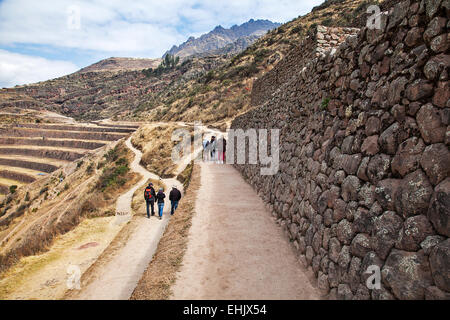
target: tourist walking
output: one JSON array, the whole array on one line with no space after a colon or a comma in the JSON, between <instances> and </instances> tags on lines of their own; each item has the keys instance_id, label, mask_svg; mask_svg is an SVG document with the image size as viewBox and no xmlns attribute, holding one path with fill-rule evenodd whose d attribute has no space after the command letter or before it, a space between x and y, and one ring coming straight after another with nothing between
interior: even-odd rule
<instances>
[{"instance_id":1,"label":"tourist walking","mask_svg":"<svg viewBox=\"0 0 450 320\"><path fill-rule=\"evenodd\" d=\"M149 183L144 192L144 198L146 202L147 217L150 218L149 206L150 208L151 206L151 214L153 217L154 213L154 204L156 196L156 195L155 191L153 187L153 183Z\"/></svg>"},{"instance_id":2,"label":"tourist walking","mask_svg":"<svg viewBox=\"0 0 450 320\"><path fill-rule=\"evenodd\" d=\"M210 141L209 148L210 148L211 160L213 161L215 160L216 150L216 137L214 136L212 136Z\"/></svg>"},{"instance_id":3,"label":"tourist walking","mask_svg":"<svg viewBox=\"0 0 450 320\"><path fill-rule=\"evenodd\" d=\"M222 137L217 142L217 148L218 158L218 162L223 164L226 160L226 139Z\"/></svg>"},{"instance_id":4,"label":"tourist walking","mask_svg":"<svg viewBox=\"0 0 450 320\"><path fill-rule=\"evenodd\" d=\"M164 200L166 196L163 191L163 187L162 189L161 187L156 195L157 202L158 206L159 217L160 221L162 219L164 204Z\"/></svg>"},{"instance_id":5,"label":"tourist walking","mask_svg":"<svg viewBox=\"0 0 450 320\"><path fill-rule=\"evenodd\" d=\"M202 145L203 143L203 159L204 161L208 161L209 159L209 145L210 143L208 139L204 139Z\"/></svg>"},{"instance_id":6,"label":"tourist walking","mask_svg":"<svg viewBox=\"0 0 450 320\"><path fill-rule=\"evenodd\" d=\"M173 215L178 206L179 201L181 198L181 192L177 189L178 188L174 185L169 195L169 199L171 202L171 215Z\"/></svg>"}]
</instances>

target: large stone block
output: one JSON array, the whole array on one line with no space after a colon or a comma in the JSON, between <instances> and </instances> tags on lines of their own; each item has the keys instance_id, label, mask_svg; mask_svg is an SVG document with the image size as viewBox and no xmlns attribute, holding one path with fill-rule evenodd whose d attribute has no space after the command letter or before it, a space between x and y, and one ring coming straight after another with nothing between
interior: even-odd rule
<instances>
[{"instance_id":1,"label":"large stone block","mask_svg":"<svg viewBox=\"0 0 450 320\"><path fill-rule=\"evenodd\" d=\"M352 241L351 246L351 253L355 256L362 258L364 258L367 253L371 251L371 238L366 234L364 234L360 233L356 235Z\"/></svg>"},{"instance_id":2,"label":"large stone block","mask_svg":"<svg viewBox=\"0 0 450 320\"><path fill-rule=\"evenodd\" d=\"M386 262L382 270L382 278L385 285L390 288L396 297L403 300L411 300L424 299L425 295L425 289L432 284L431 272L427 257L421 252L409 252L393 249L386 261Z\"/></svg>"},{"instance_id":3,"label":"large stone block","mask_svg":"<svg viewBox=\"0 0 450 320\"><path fill-rule=\"evenodd\" d=\"M431 197L433 193L433 189L425 174L420 169L407 175L403 180L397 192L395 204L396 211L404 217L409 217L414 215L425 214L427 213Z\"/></svg>"},{"instance_id":4,"label":"large stone block","mask_svg":"<svg viewBox=\"0 0 450 320\"><path fill-rule=\"evenodd\" d=\"M375 198L382 207L383 209L388 210L395 210L395 205L398 189L399 191L402 181L403 180L397 179L386 179L379 182L375 190Z\"/></svg>"},{"instance_id":5,"label":"large stone block","mask_svg":"<svg viewBox=\"0 0 450 320\"><path fill-rule=\"evenodd\" d=\"M440 243L433 248L430 257L430 264L431 268L432 276L436 285L441 289L445 291L450 292L450 238L445 241Z\"/></svg>"},{"instance_id":6,"label":"large stone block","mask_svg":"<svg viewBox=\"0 0 450 320\"><path fill-rule=\"evenodd\" d=\"M385 259L399 237L399 232L403 226L403 222L402 218L398 216L395 212L387 211L379 217L374 218L374 228L372 236L372 246L374 250L381 259Z\"/></svg>"},{"instance_id":7,"label":"large stone block","mask_svg":"<svg viewBox=\"0 0 450 320\"><path fill-rule=\"evenodd\" d=\"M337 236L340 242L349 245L354 236L355 233L353 227L351 223L345 219L344 219L339 222L339 223L337 227Z\"/></svg>"},{"instance_id":8,"label":"large stone block","mask_svg":"<svg viewBox=\"0 0 450 320\"><path fill-rule=\"evenodd\" d=\"M425 147L425 145L422 139L415 137L411 137L399 145L399 147L396 154L391 162L392 172L403 177L407 174L411 172L416 170L419 166L419 162L421 158L422 153Z\"/></svg>"},{"instance_id":9,"label":"large stone block","mask_svg":"<svg viewBox=\"0 0 450 320\"><path fill-rule=\"evenodd\" d=\"M434 234L434 232L431 223L425 215L420 215L411 217L406 220L402 229L400 233L400 236L396 244L396 248L403 250L410 251L416 251L420 249L420 244L426 237Z\"/></svg>"},{"instance_id":10,"label":"large stone block","mask_svg":"<svg viewBox=\"0 0 450 320\"><path fill-rule=\"evenodd\" d=\"M430 181L433 185L436 185L446 178L450 176L450 152L447 146L442 143L438 143L426 147L423 153L420 161L421 165L428 177Z\"/></svg>"},{"instance_id":11,"label":"large stone block","mask_svg":"<svg viewBox=\"0 0 450 320\"><path fill-rule=\"evenodd\" d=\"M445 236L450 237L450 178L446 178L445 180L438 185L435 189L432 197L430 202L430 206L427 215L434 227L438 233Z\"/></svg>"},{"instance_id":12,"label":"large stone block","mask_svg":"<svg viewBox=\"0 0 450 320\"><path fill-rule=\"evenodd\" d=\"M423 139L427 143L435 143L444 142L445 135L446 129L445 125L443 125L440 114L436 108L430 103L422 106L417 114L416 120Z\"/></svg>"},{"instance_id":13,"label":"large stone block","mask_svg":"<svg viewBox=\"0 0 450 320\"><path fill-rule=\"evenodd\" d=\"M357 176L349 175L344 180L342 184L342 198L346 201L357 200L358 198L358 193L360 189L360 181Z\"/></svg>"}]
</instances>

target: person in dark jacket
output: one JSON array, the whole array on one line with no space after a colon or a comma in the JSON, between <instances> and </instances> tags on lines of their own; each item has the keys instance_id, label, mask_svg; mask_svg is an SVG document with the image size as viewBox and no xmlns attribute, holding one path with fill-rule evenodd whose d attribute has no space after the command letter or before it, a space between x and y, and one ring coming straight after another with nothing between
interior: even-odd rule
<instances>
[{"instance_id":1,"label":"person in dark jacket","mask_svg":"<svg viewBox=\"0 0 450 320\"><path fill-rule=\"evenodd\" d=\"M169 199L171 202L171 215L173 215L178 206L179 201L181 198L181 193L177 188L176 186L173 186L171 191L169 195Z\"/></svg>"},{"instance_id":2,"label":"person in dark jacket","mask_svg":"<svg viewBox=\"0 0 450 320\"><path fill-rule=\"evenodd\" d=\"M158 204L159 213L159 217L160 221L162 219L164 204L164 199L166 196L163 191L163 187L162 189L161 187L156 195L157 202Z\"/></svg>"},{"instance_id":3,"label":"person in dark jacket","mask_svg":"<svg viewBox=\"0 0 450 320\"><path fill-rule=\"evenodd\" d=\"M212 136L210 142L209 146L208 146L210 150L211 160L213 161L215 160L216 150L216 146L217 142L216 141L216 137L214 136Z\"/></svg>"},{"instance_id":4,"label":"person in dark jacket","mask_svg":"<svg viewBox=\"0 0 450 320\"><path fill-rule=\"evenodd\" d=\"M156 197L156 193L153 187L153 183L149 183L144 192L144 198L146 201L147 217L150 218L149 205L151 208L151 214L153 217L154 213L154 204Z\"/></svg>"}]
</instances>

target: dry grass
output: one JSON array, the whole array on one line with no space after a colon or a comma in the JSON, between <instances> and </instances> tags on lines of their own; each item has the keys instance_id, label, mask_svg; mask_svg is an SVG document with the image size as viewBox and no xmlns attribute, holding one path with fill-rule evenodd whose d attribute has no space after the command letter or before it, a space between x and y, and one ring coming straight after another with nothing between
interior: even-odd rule
<instances>
[{"instance_id":1,"label":"dry grass","mask_svg":"<svg viewBox=\"0 0 450 320\"><path fill-rule=\"evenodd\" d=\"M104 217L102 218L86 219L72 231L57 237L54 242L50 250L42 254L25 257L21 259L18 263L0 276L0 299L59 299L67 289L66 283L67 277L67 266L74 265L80 266L82 273L95 260L120 230L120 226L116 225L112 223L114 217ZM99 243L97 247L86 250L82 250L76 249L84 244L93 242Z\"/></svg>"},{"instance_id":2,"label":"dry grass","mask_svg":"<svg viewBox=\"0 0 450 320\"><path fill-rule=\"evenodd\" d=\"M112 184L102 191L96 187L102 175L102 170L97 170L98 164L104 161L103 155L106 150L101 150L96 154L91 154L78 161L78 165L74 164L74 171L66 177L60 169L52 174L31 184L17 189L16 193L7 197L0 205L0 244L0 270L4 271L23 257L47 251L57 234L64 234L78 225L85 217L106 216L114 214L116 197L132 186L140 178L137 174L128 172L120 177L125 182L121 184ZM135 156L120 142L118 146L118 159L123 158L128 162ZM59 181L60 175L65 177L63 181ZM109 167L114 164L104 164Z\"/></svg>"},{"instance_id":3,"label":"dry grass","mask_svg":"<svg viewBox=\"0 0 450 320\"><path fill-rule=\"evenodd\" d=\"M183 190L187 190L188 187L190 183L192 174L193 166L194 166L193 161L186 166L186 168L175 178L183 184Z\"/></svg>"},{"instance_id":4,"label":"dry grass","mask_svg":"<svg viewBox=\"0 0 450 320\"><path fill-rule=\"evenodd\" d=\"M171 159L171 155L173 147L177 142L172 142L171 139L173 131L181 127L175 124L169 123L165 125L158 125L150 124L141 126L133 135L131 142L137 148L142 151L143 155L140 163L149 171L154 173L163 178L169 178L174 176L174 171L177 166Z\"/></svg>"},{"instance_id":5,"label":"dry grass","mask_svg":"<svg viewBox=\"0 0 450 320\"><path fill-rule=\"evenodd\" d=\"M180 204L175 215L171 217L170 221L165 232L158 245L157 251L134 291L130 299L133 300L165 300L169 298L171 294L171 286L175 281L177 272L181 266L183 258L187 248L188 233L190 228L195 206L196 195L200 185L200 167L194 166L191 179L190 186Z\"/></svg>"}]
</instances>

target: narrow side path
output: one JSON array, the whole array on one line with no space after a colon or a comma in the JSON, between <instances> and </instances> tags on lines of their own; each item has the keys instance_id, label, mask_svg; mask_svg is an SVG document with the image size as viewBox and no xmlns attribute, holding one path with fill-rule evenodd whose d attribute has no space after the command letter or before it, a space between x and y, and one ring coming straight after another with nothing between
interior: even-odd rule
<instances>
[{"instance_id":1,"label":"narrow side path","mask_svg":"<svg viewBox=\"0 0 450 320\"><path fill-rule=\"evenodd\" d=\"M320 299L319 290L312 285L306 271L300 264L286 237L273 220L270 213L266 210L263 202L255 192L232 166L203 163L201 167L201 184L198 194L188 242L188 247L183 261L183 265L177 275L177 279L172 288L172 299Z\"/></svg>"},{"instance_id":2,"label":"narrow side path","mask_svg":"<svg viewBox=\"0 0 450 320\"><path fill-rule=\"evenodd\" d=\"M92 281L77 294L72 298L86 300L94 299L103 300L127 300L131 295L157 248L159 242L170 219L170 202L166 201L162 221L154 217L148 219L144 217L135 217L137 226L124 246L117 253L95 276L94 280ZM131 219L132 214L131 203L134 192L139 188L143 189L145 184L149 178L158 180L160 177L148 171L139 164L142 156L141 152L132 146L130 137L126 142L126 146L136 155L130 166L131 170L144 176L134 187L119 197L116 206L116 212L121 214L121 222L125 218ZM167 191L175 183L181 191L183 186L175 179L162 179Z\"/></svg>"}]
</instances>

